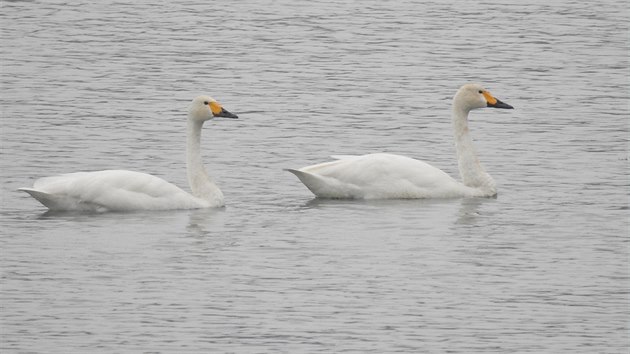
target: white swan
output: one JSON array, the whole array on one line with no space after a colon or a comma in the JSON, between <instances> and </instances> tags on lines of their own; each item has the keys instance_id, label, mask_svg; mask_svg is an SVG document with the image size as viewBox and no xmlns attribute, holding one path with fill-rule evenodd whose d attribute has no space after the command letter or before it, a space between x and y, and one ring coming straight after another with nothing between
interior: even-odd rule
<instances>
[{"instance_id":1,"label":"white swan","mask_svg":"<svg viewBox=\"0 0 630 354\"><path fill-rule=\"evenodd\" d=\"M485 171L478 159L468 130L468 115L471 110L484 107L512 109L513 107L495 98L488 91L478 84L466 84L459 89L454 97L452 112L455 142L460 174L462 179L461 183L456 180L443 171L424 162L403 156L383 153L370 154L359 156L332 156L337 160L296 169L287 169L297 176L318 198L359 199L438 198L461 197L491 197L497 194L495 182Z\"/></svg>"},{"instance_id":2,"label":"white swan","mask_svg":"<svg viewBox=\"0 0 630 354\"><path fill-rule=\"evenodd\" d=\"M207 96L199 96L194 99L189 109L187 128L187 173L192 195L174 185L159 178L145 173L123 170L110 170L72 173L38 179L32 188L20 188L19 190L26 192L51 210L60 211L70 211L74 210L103 212L108 211L155 210L209 208L223 206L223 193L213 182L206 172L201 159L200 146L201 129L205 121L218 117L237 118L237 116L224 109L217 101Z\"/></svg>"}]
</instances>

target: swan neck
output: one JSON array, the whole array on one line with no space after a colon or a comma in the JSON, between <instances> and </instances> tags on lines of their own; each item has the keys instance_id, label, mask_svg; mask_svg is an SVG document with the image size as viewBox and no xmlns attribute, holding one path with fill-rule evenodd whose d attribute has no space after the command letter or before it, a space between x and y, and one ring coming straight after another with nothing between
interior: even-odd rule
<instances>
[{"instance_id":1,"label":"swan neck","mask_svg":"<svg viewBox=\"0 0 630 354\"><path fill-rule=\"evenodd\" d=\"M203 163L201 159L200 144L201 132L202 124L189 119L188 123L187 146L187 172L190 185L194 194L193 178L198 172L204 170Z\"/></svg>"},{"instance_id":2,"label":"swan neck","mask_svg":"<svg viewBox=\"0 0 630 354\"><path fill-rule=\"evenodd\" d=\"M470 187L482 189L487 194L492 195L496 194L496 186L494 181L490 175L485 171L478 158L473 143L468 126L468 117L470 109L459 106L455 100L453 111L453 123L455 143L457 155L459 172L463 184Z\"/></svg>"},{"instance_id":3,"label":"swan neck","mask_svg":"<svg viewBox=\"0 0 630 354\"><path fill-rule=\"evenodd\" d=\"M187 145L187 176L190 187L194 196L216 204L221 204L223 197L221 192L206 172L201 155L201 132L204 122L191 119L188 120Z\"/></svg>"}]
</instances>

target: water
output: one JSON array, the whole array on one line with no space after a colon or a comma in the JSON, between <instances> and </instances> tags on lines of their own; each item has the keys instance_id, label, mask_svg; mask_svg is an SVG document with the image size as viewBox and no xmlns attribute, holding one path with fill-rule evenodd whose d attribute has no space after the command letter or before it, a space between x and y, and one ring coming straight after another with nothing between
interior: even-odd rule
<instances>
[{"instance_id":1,"label":"water","mask_svg":"<svg viewBox=\"0 0 630 354\"><path fill-rule=\"evenodd\" d=\"M624 1L604 1L597 6L570 0L490 3L344 2L286 1L136 2L65 2L8 1L2 2L2 94L1 319L3 353L166 352L283 352L623 353L628 351L628 224L629 10ZM515 111L484 109L473 114L470 127L485 167L499 184L497 199L474 199L360 202L315 200L294 176L281 169L325 161L330 154L396 153L424 159L457 177L450 123L450 100L456 89L467 81L481 82ZM201 92L210 94L241 119L214 121L203 129L204 160L226 196L227 207L219 210L94 214L53 214L17 190L39 177L72 171L120 168L150 172L185 188L184 145L185 110L190 100Z\"/></svg>"}]
</instances>

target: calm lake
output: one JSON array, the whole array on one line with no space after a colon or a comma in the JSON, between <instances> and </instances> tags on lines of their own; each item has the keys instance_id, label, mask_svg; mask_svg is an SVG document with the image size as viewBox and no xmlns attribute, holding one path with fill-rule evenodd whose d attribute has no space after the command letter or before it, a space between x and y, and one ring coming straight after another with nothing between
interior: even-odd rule
<instances>
[{"instance_id":1,"label":"calm lake","mask_svg":"<svg viewBox=\"0 0 630 354\"><path fill-rule=\"evenodd\" d=\"M630 316L629 219L629 122L630 116L629 9L626 1L578 2L569 0L476 2L460 1L214 1L210 2L6 1L1 2L1 84L0 331L0 352L13 353L628 353ZM471 113L470 126L482 163L498 184L498 198L476 199L361 201L318 200L287 169L328 161L329 155L386 152L422 159L458 177L450 114L451 99L460 85L478 81L515 110L482 109ZM153 174L188 190L184 156L187 106L198 94L210 94L240 119L208 121L202 135L204 162L225 196L226 208L206 210L91 214L51 212L17 188L30 186L37 178L61 173L107 169L129 169Z\"/></svg>"}]
</instances>

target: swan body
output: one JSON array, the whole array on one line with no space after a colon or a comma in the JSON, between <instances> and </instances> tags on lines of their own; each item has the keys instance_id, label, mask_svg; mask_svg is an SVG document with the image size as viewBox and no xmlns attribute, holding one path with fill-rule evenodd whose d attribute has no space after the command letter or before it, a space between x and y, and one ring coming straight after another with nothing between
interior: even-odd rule
<instances>
[{"instance_id":1,"label":"swan body","mask_svg":"<svg viewBox=\"0 0 630 354\"><path fill-rule=\"evenodd\" d=\"M407 199L441 197L476 196L480 194L478 190L466 186L460 183L441 170L425 162L404 156L384 153L375 153L358 156L346 156L335 161L305 167L299 170L288 169L297 176L317 197L324 198L355 199Z\"/></svg>"},{"instance_id":2,"label":"swan body","mask_svg":"<svg viewBox=\"0 0 630 354\"><path fill-rule=\"evenodd\" d=\"M484 107L512 109L513 107L498 100L478 84L466 84L459 89L453 100L453 124L459 169L462 181L458 181L443 171L425 162L407 157L393 154L379 153L357 156L332 156L338 160L309 166L298 169L287 169L291 173L295 174L308 189L319 198L358 199L405 199L428 198L479 197L490 197L496 195L496 184L490 175L486 173L478 159L468 130L468 115L471 110Z\"/></svg>"},{"instance_id":3,"label":"swan body","mask_svg":"<svg viewBox=\"0 0 630 354\"><path fill-rule=\"evenodd\" d=\"M188 117L187 158L187 170L189 183L192 190L191 194L160 178L146 173L123 170L111 170L71 173L37 179L32 188L22 188L18 189L29 194L51 210L60 211L95 211L99 212L112 211L190 209L216 207L224 205L223 194L208 175L201 160L200 147L201 129L205 121L218 117L237 118L237 116L222 108L220 104L209 96L199 96L192 101Z\"/></svg>"},{"instance_id":4,"label":"swan body","mask_svg":"<svg viewBox=\"0 0 630 354\"><path fill-rule=\"evenodd\" d=\"M103 171L68 173L56 176L40 178L34 184L33 188L21 188L51 210L112 211L186 209L210 207L222 203L222 196L218 195L214 203L194 196L167 181L146 173L123 170L105 170Z\"/></svg>"}]
</instances>

